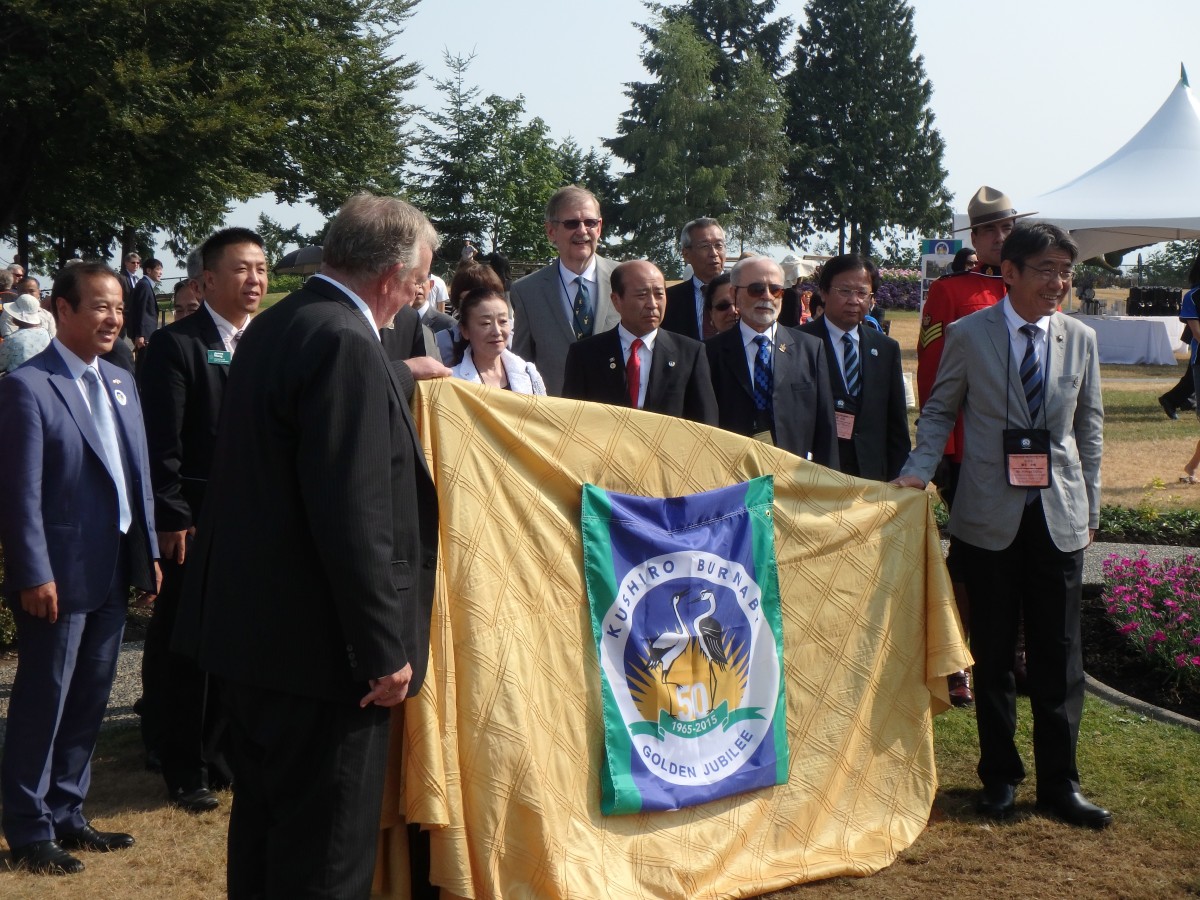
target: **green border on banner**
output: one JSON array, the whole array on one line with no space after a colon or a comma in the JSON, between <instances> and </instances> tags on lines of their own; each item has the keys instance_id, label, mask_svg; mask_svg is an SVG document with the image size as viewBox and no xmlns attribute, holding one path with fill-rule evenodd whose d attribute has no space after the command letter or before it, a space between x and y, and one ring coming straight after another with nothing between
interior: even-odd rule
<instances>
[{"instance_id":1,"label":"green border on banner","mask_svg":"<svg viewBox=\"0 0 1200 900\"><path fill-rule=\"evenodd\" d=\"M598 661L602 658L601 623L603 615L616 600L617 586L612 564L611 525L612 509L607 493L594 485L584 483L582 497L581 528L584 549L585 585L588 597L590 617ZM599 673L602 693L605 751L608 757L607 765L601 765L601 811L605 814L639 813L642 807L640 791L634 781L631 769L633 748L610 684L601 665ZM621 728L610 728L608 723L621 723Z\"/></svg>"},{"instance_id":2,"label":"green border on banner","mask_svg":"<svg viewBox=\"0 0 1200 900\"><path fill-rule=\"evenodd\" d=\"M778 699L774 714L773 731L776 766L776 784L787 783L789 760L786 713L786 679L784 667L783 629L777 563L775 552L773 511L774 507L773 476L760 476L749 481L746 496L746 506L751 516L753 556L758 566L759 561L766 560L765 571L755 573L763 599L763 613L774 636L778 659L779 685Z\"/></svg>"}]
</instances>

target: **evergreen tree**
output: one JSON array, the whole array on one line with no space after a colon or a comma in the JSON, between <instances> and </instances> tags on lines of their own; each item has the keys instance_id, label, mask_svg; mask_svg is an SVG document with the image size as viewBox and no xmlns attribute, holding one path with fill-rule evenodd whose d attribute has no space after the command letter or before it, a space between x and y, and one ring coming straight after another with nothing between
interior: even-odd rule
<instances>
[{"instance_id":1,"label":"evergreen tree","mask_svg":"<svg viewBox=\"0 0 1200 900\"><path fill-rule=\"evenodd\" d=\"M670 5L647 1L646 7L666 21L685 21L690 23L701 39L711 44L718 54L712 76L713 85L719 90L730 88L740 68L753 57L757 57L758 63L771 77L778 77L784 70L788 61L783 51L783 46L793 26L793 20L786 17L772 20L778 0L690 0ZM660 28L653 23L638 25L650 47L658 46ZM652 51L645 59L647 70L656 75L661 75L662 59Z\"/></svg>"},{"instance_id":2,"label":"evergreen tree","mask_svg":"<svg viewBox=\"0 0 1200 900\"><path fill-rule=\"evenodd\" d=\"M106 257L115 238L128 250L145 242L137 236L164 230L177 256L221 221L229 203L269 192L286 201L305 201L329 213L354 189L397 190L403 163L408 110L402 99L418 69L388 49L418 0L260 0L248 18L245 4L231 0L82 0L68 4L46 0L12 0L6 11L6 52L0 55L0 108L5 109L5 139L0 144L0 235L13 226L24 253L60 263L78 251Z\"/></svg>"},{"instance_id":3,"label":"evergreen tree","mask_svg":"<svg viewBox=\"0 0 1200 900\"><path fill-rule=\"evenodd\" d=\"M716 99L712 79L717 54L711 45L701 40L688 22L667 20L657 31L657 42L649 52L659 53L662 63L658 82L645 92L646 85L631 85L626 94L635 102L618 124L618 136L604 143L632 168L619 179L627 220L636 224L627 249L651 258L667 273L679 271L675 253L679 226L699 215L717 215L726 208L725 186L730 173L718 163L719 155L714 149L722 126L722 106ZM653 97L649 105L639 107L638 95Z\"/></svg>"},{"instance_id":4,"label":"evergreen tree","mask_svg":"<svg viewBox=\"0 0 1200 900\"><path fill-rule=\"evenodd\" d=\"M794 239L820 231L838 232L842 246L849 230L849 249L869 254L872 240L892 225L907 231L939 231L949 223L951 215L942 162L944 145L928 105L933 91L915 47L912 9L905 0L809 0L806 23L799 28L794 68L784 84L790 111L786 133L796 148L786 181L789 193L784 209Z\"/></svg>"}]
</instances>

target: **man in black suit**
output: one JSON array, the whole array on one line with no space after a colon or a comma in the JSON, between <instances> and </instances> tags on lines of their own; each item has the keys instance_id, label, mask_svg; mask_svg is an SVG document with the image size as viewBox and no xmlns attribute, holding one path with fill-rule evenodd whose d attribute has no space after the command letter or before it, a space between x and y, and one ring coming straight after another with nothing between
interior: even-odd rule
<instances>
[{"instance_id":1,"label":"man in black suit","mask_svg":"<svg viewBox=\"0 0 1200 900\"><path fill-rule=\"evenodd\" d=\"M573 343L567 351L563 397L632 407L716 425L717 411L706 357L701 342L660 329L667 292L662 273L647 260L635 260L619 264L610 275L613 305L620 315L620 324L607 332Z\"/></svg>"},{"instance_id":2,"label":"man in black suit","mask_svg":"<svg viewBox=\"0 0 1200 900\"><path fill-rule=\"evenodd\" d=\"M162 276L163 264L157 259L151 258L146 260L142 266L142 275L133 283L126 301L126 314L127 336L132 340L135 355L139 357L146 346L158 323L158 312L155 286Z\"/></svg>"},{"instance_id":3,"label":"man in black suit","mask_svg":"<svg viewBox=\"0 0 1200 900\"><path fill-rule=\"evenodd\" d=\"M783 273L778 264L766 257L748 257L738 262L731 271L735 305L741 317L738 326L705 342L719 411L719 427L766 441L787 451L835 469L839 464L833 405L824 347L818 338L778 324L783 292Z\"/></svg>"},{"instance_id":4,"label":"man in black suit","mask_svg":"<svg viewBox=\"0 0 1200 900\"><path fill-rule=\"evenodd\" d=\"M707 328L703 315L703 290L711 280L724 272L726 257L725 234L719 223L714 218L700 217L687 223L682 230L680 242L681 254L685 262L691 266L693 273L691 277L671 287L667 292L667 310L662 323L662 328L696 339L706 339L715 335L717 331L710 324Z\"/></svg>"},{"instance_id":5,"label":"man in black suit","mask_svg":"<svg viewBox=\"0 0 1200 900\"><path fill-rule=\"evenodd\" d=\"M870 259L856 254L847 254L831 259L823 265L819 288L826 301L826 314L799 329L823 340L835 410L840 472L886 482L896 477L911 451L899 343L863 323L879 281L878 269Z\"/></svg>"},{"instance_id":6,"label":"man in black suit","mask_svg":"<svg viewBox=\"0 0 1200 900\"><path fill-rule=\"evenodd\" d=\"M427 280L438 237L425 216L404 201L358 193L346 202L328 228L320 274L257 318L240 345L227 385L212 470L185 584L175 642L196 653L201 666L219 679L229 724L236 795L230 819L228 882L230 896L368 898L372 879L392 709L420 687L426 670L437 546L437 499L408 408L406 367L389 363L378 333Z\"/></svg>"},{"instance_id":7,"label":"man in black suit","mask_svg":"<svg viewBox=\"0 0 1200 900\"><path fill-rule=\"evenodd\" d=\"M198 311L155 333L145 353L140 379L147 430L164 585L147 633L143 661L142 726L148 751L158 753L170 802L192 813L214 809L220 801L209 787L229 782L230 774L222 752L222 720L214 691L209 691L206 676L192 658L170 651L190 543L200 516L215 449L217 427L229 370L241 338L268 287L267 265L262 237L247 228L228 228L211 235L201 248L204 303Z\"/></svg>"}]
</instances>

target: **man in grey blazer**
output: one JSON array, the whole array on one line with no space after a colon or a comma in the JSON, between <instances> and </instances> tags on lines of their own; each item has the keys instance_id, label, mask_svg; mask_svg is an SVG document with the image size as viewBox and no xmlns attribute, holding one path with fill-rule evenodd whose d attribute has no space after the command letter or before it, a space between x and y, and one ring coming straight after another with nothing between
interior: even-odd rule
<instances>
[{"instance_id":1,"label":"man in grey blazer","mask_svg":"<svg viewBox=\"0 0 1200 900\"><path fill-rule=\"evenodd\" d=\"M1078 247L1065 232L1049 223L1017 226L1002 246L1001 272L1009 292L1002 302L952 323L931 396L922 411L915 448L894 484L924 488L933 473L960 409L963 415L965 453L949 528L963 547L962 569L971 599L971 633L980 752L980 813L1002 820L1014 810L1015 789L1026 773L1014 742L1016 716L1013 659L1019 619L1023 618L1033 719L1038 809L1074 825L1102 828L1112 823L1111 813L1087 801L1080 792L1076 753L1084 684L1081 658L1080 615L1083 552L1098 526L1103 417L1097 345L1094 331L1056 311L1068 294Z\"/></svg>"},{"instance_id":2,"label":"man in grey blazer","mask_svg":"<svg viewBox=\"0 0 1200 900\"><path fill-rule=\"evenodd\" d=\"M561 397L567 349L575 341L614 328L621 318L611 303L610 273L616 264L596 254L603 224L597 199L585 188L571 185L559 189L548 202L545 225L547 236L558 250L560 256L549 265L513 283L510 297L514 312L513 351L528 362L534 362L544 379L548 394Z\"/></svg>"}]
</instances>

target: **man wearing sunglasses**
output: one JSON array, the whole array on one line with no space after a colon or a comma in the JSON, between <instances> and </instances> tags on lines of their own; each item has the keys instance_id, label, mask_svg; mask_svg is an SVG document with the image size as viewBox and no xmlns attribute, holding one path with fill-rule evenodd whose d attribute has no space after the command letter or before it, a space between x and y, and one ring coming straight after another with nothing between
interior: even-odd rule
<instances>
[{"instance_id":1,"label":"man wearing sunglasses","mask_svg":"<svg viewBox=\"0 0 1200 900\"><path fill-rule=\"evenodd\" d=\"M692 276L666 290L667 309L662 322L663 328L694 339L706 339L717 334L715 327L703 319L704 288L710 281L724 272L726 259L725 232L714 218L702 217L688 222L682 230L680 243L682 259L692 268Z\"/></svg>"},{"instance_id":2,"label":"man wearing sunglasses","mask_svg":"<svg viewBox=\"0 0 1200 900\"><path fill-rule=\"evenodd\" d=\"M767 257L749 257L737 262L731 273L734 302L741 318L737 326L706 342L721 428L767 441L785 450L831 468L838 468L839 459L829 374L821 340L777 323L783 296L783 274L779 265Z\"/></svg>"},{"instance_id":3,"label":"man wearing sunglasses","mask_svg":"<svg viewBox=\"0 0 1200 900\"><path fill-rule=\"evenodd\" d=\"M513 283L510 295L514 313L513 351L527 361L536 363L550 396L562 396L565 364L568 348L576 341L614 328L620 317L611 303L610 275L616 263L596 255L603 224L597 199L586 188L570 185L557 190L547 205L545 228L548 239L558 249L559 257L545 267Z\"/></svg>"}]
</instances>

